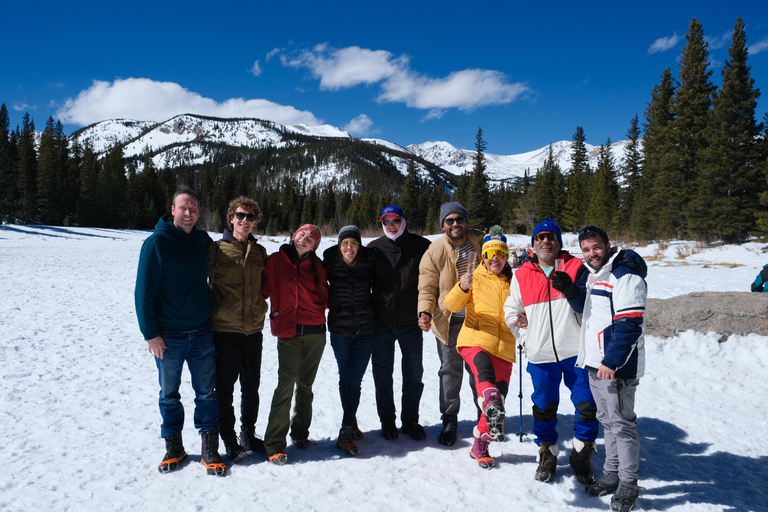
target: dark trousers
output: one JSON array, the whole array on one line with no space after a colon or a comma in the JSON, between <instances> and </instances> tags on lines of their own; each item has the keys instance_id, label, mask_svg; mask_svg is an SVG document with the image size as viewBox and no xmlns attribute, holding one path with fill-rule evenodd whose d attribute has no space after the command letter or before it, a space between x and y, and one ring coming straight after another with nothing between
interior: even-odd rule
<instances>
[{"instance_id":1,"label":"dark trousers","mask_svg":"<svg viewBox=\"0 0 768 512\"><path fill-rule=\"evenodd\" d=\"M331 333L331 343L337 363L339 372L339 390L343 414L341 428L357 426L356 414L359 406L361 391L361 384L371 358L374 341L374 335L370 334L355 335L347 337L338 336Z\"/></svg>"},{"instance_id":2,"label":"dark trousers","mask_svg":"<svg viewBox=\"0 0 768 512\"><path fill-rule=\"evenodd\" d=\"M372 362L373 375L376 391L376 398L379 417L382 424L394 424L396 420L396 412L394 398L393 382L395 351L395 341L399 344L402 357L401 363L402 369L402 403L401 420L403 425L418 423L419 419L419 405L424 386L422 381L423 371L423 341L422 332L418 325L396 331L381 325L377 330L373 349Z\"/></svg>"},{"instance_id":3,"label":"dark trousers","mask_svg":"<svg viewBox=\"0 0 768 512\"><path fill-rule=\"evenodd\" d=\"M216 392L219 404L219 416L222 433L234 432L235 428L235 415L233 403L234 386L239 377L241 390L240 417L241 429L253 429L258 419L260 374L263 342L261 332L248 335L236 333L220 332L213 332L216 351Z\"/></svg>"}]
</instances>

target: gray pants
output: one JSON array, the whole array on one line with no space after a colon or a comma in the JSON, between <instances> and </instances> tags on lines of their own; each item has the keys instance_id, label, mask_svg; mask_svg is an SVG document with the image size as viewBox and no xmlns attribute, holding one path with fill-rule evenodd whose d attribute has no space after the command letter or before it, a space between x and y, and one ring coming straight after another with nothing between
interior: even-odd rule
<instances>
[{"instance_id":1,"label":"gray pants","mask_svg":"<svg viewBox=\"0 0 768 512\"><path fill-rule=\"evenodd\" d=\"M597 418L604 428L605 452L605 462L603 468L605 472L618 472L620 480L627 482L636 482L638 478L639 460L639 437L636 426L636 416L634 412L635 393L640 380L634 379L621 379L613 380L597 379L596 372L590 371L589 380L591 390L597 406Z\"/></svg>"},{"instance_id":2,"label":"gray pants","mask_svg":"<svg viewBox=\"0 0 768 512\"><path fill-rule=\"evenodd\" d=\"M464 322L464 318L453 315L450 321L448 344L444 344L438 339L436 340L438 356L440 361L439 378L439 391L440 411L442 415L458 415L460 408L460 390L462 386L464 361L456 348L458 335ZM471 384L475 382L470 379Z\"/></svg>"}]
</instances>

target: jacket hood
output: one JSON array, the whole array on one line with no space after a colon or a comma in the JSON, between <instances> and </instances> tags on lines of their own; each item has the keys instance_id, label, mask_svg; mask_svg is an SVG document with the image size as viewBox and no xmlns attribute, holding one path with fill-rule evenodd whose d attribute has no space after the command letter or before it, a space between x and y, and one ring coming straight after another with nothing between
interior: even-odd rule
<instances>
[{"instance_id":1,"label":"jacket hood","mask_svg":"<svg viewBox=\"0 0 768 512\"><path fill-rule=\"evenodd\" d=\"M224 229L222 236L222 240L225 241L237 241L237 240L233 235L229 229ZM256 241L256 239L253 235L249 233L248 237L248 241Z\"/></svg>"},{"instance_id":2,"label":"jacket hood","mask_svg":"<svg viewBox=\"0 0 768 512\"><path fill-rule=\"evenodd\" d=\"M610 257L604 266L597 270L594 269L585 262L584 265L591 273L595 274L601 272L605 269L609 269L612 272L621 267L625 267L633 273L645 279L647 275L647 266L644 260L635 252L631 250L622 250L617 247L610 248Z\"/></svg>"},{"instance_id":3,"label":"jacket hood","mask_svg":"<svg viewBox=\"0 0 768 512\"><path fill-rule=\"evenodd\" d=\"M195 226L190 234L188 234L181 229L176 227L173 222L173 218L172 214L164 214L158 221L155 227L155 231L161 232L172 236L184 238L188 237L193 234L199 229Z\"/></svg>"}]
</instances>

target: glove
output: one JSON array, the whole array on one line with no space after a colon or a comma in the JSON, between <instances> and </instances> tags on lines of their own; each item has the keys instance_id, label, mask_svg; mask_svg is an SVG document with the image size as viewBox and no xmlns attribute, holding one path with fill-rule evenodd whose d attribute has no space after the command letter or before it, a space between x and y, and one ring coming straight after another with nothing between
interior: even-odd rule
<instances>
[{"instance_id":1,"label":"glove","mask_svg":"<svg viewBox=\"0 0 768 512\"><path fill-rule=\"evenodd\" d=\"M568 299L573 299L577 297L580 291L571 278L570 275L563 271L556 271L551 278L553 288L561 292Z\"/></svg>"}]
</instances>

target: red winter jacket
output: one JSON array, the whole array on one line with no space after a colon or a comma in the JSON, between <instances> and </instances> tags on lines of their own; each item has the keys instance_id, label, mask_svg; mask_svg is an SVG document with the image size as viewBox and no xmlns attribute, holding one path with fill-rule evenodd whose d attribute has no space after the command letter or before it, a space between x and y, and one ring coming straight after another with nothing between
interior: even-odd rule
<instances>
[{"instance_id":1,"label":"red winter jacket","mask_svg":"<svg viewBox=\"0 0 768 512\"><path fill-rule=\"evenodd\" d=\"M317 282L312 269L313 258L309 255L298 263L295 248L289 244L285 244L267 259L262 281L264 298L270 298L270 323L272 335L281 338L288 338L296 336L297 325L310 325L315 326L324 325L326 321L325 312L328 306L328 289L325 270L319 258L314 257Z\"/></svg>"}]
</instances>

